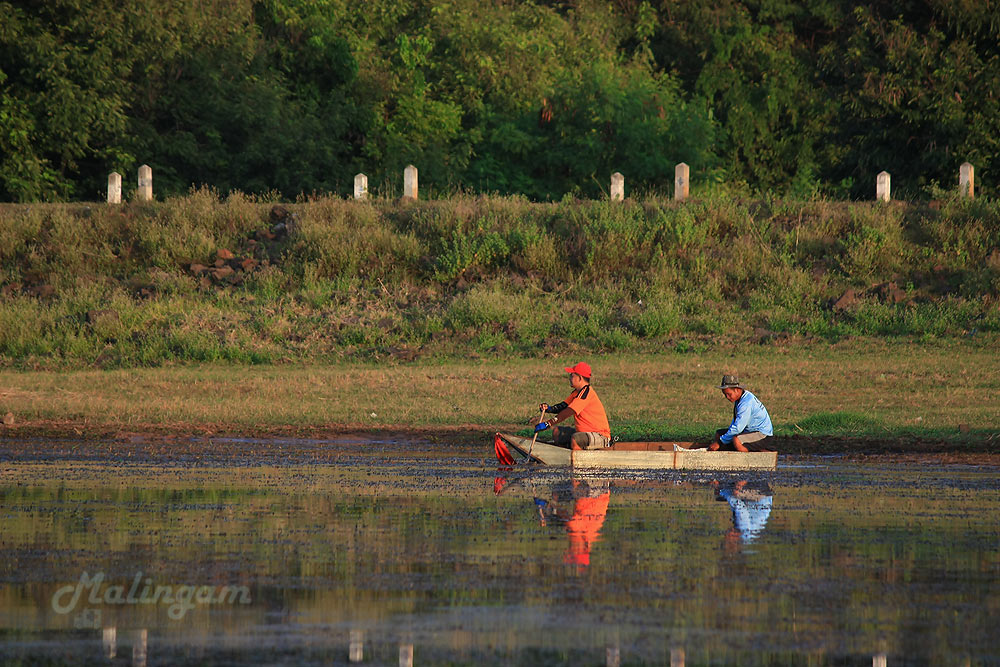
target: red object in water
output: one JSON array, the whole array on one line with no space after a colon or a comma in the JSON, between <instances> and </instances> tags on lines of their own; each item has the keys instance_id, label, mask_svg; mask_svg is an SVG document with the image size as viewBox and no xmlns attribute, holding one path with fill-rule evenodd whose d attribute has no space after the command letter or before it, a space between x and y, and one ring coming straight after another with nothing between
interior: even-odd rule
<instances>
[{"instance_id":1,"label":"red object in water","mask_svg":"<svg viewBox=\"0 0 1000 667\"><path fill-rule=\"evenodd\" d=\"M501 438L500 434L496 434L494 442L496 456L501 464L506 465L514 465L515 461L509 450Z\"/></svg>"},{"instance_id":2,"label":"red object in water","mask_svg":"<svg viewBox=\"0 0 1000 667\"><path fill-rule=\"evenodd\" d=\"M510 481L505 477L495 477L494 484L494 491L495 495L499 495Z\"/></svg>"}]
</instances>

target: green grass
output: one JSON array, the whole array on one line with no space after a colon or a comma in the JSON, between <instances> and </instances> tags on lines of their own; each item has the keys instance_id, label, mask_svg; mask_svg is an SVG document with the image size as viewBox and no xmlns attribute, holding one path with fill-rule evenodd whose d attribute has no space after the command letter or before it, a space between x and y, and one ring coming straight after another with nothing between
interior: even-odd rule
<instances>
[{"instance_id":1,"label":"green grass","mask_svg":"<svg viewBox=\"0 0 1000 667\"><path fill-rule=\"evenodd\" d=\"M799 420L791 425L791 431L786 425L785 430L790 432L797 431L804 433L822 433L828 435L868 434L889 430L883 421L860 413L840 411L831 413L818 413Z\"/></svg>"},{"instance_id":2,"label":"green grass","mask_svg":"<svg viewBox=\"0 0 1000 667\"><path fill-rule=\"evenodd\" d=\"M130 368L208 362L242 365L429 358L531 358L564 351L647 354L665 350L696 351L748 343L788 345L878 337L927 342L965 338L993 340L1000 334L1000 202L949 198L940 210L900 203L748 200L724 193L682 204L657 198L619 203L566 199L558 203L531 203L521 198L456 196L447 200L411 203L382 200L359 202L329 198L280 206L236 193L222 199L209 190L161 202L121 205L0 205L0 365L12 368ZM212 267L221 250L235 254L233 275L211 279L190 269L193 263ZM277 219L289 225L291 233L271 239L269 231ZM856 297L834 306L849 289Z\"/></svg>"}]
</instances>

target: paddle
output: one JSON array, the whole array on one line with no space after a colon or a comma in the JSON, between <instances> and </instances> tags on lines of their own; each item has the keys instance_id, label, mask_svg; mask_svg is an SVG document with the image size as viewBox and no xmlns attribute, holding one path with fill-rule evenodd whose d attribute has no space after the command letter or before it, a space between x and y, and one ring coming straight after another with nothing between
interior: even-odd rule
<instances>
[{"instance_id":1,"label":"paddle","mask_svg":"<svg viewBox=\"0 0 1000 667\"><path fill-rule=\"evenodd\" d=\"M502 465L511 466L515 464L515 461L506 445L504 443L501 437L501 434L497 433L494 440L495 452L498 460Z\"/></svg>"},{"instance_id":2,"label":"paddle","mask_svg":"<svg viewBox=\"0 0 1000 667\"><path fill-rule=\"evenodd\" d=\"M535 430L531 443L529 446L528 455L529 461L531 457L531 451L536 440L539 431ZM539 424L543 421L545 410L541 408L541 410L538 422Z\"/></svg>"}]
</instances>

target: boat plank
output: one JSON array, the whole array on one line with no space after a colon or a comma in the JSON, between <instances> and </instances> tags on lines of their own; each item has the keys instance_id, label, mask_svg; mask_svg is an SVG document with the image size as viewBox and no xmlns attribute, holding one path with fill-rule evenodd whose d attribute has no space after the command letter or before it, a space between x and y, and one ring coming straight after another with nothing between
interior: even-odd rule
<instances>
[{"instance_id":1,"label":"boat plank","mask_svg":"<svg viewBox=\"0 0 1000 667\"><path fill-rule=\"evenodd\" d=\"M676 469L704 470L741 470L760 469L775 470L777 460L777 452L751 452L721 451L676 451L675 463Z\"/></svg>"},{"instance_id":2,"label":"boat plank","mask_svg":"<svg viewBox=\"0 0 1000 667\"><path fill-rule=\"evenodd\" d=\"M616 451L674 451L676 446L686 449L699 446L695 443L691 442L669 441L671 442L615 442L609 449Z\"/></svg>"},{"instance_id":3,"label":"boat plank","mask_svg":"<svg viewBox=\"0 0 1000 667\"><path fill-rule=\"evenodd\" d=\"M578 450L573 452L572 461L573 468L632 468L675 469L675 453L672 448L668 451L653 450L649 451L635 450L617 451L609 449L600 450Z\"/></svg>"}]
</instances>

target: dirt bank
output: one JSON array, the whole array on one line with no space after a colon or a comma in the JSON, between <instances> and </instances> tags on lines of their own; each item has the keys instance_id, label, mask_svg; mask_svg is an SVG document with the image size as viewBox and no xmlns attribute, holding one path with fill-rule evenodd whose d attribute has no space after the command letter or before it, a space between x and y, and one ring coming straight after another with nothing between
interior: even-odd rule
<instances>
[{"instance_id":1,"label":"dirt bank","mask_svg":"<svg viewBox=\"0 0 1000 667\"><path fill-rule=\"evenodd\" d=\"M451 447L455 452L488 446L495 431L512 431L511 425L466 424L450 426L395 426L373 429L350 424L313 426L249 428L223 424L210 425L189 423L113 425L71 421L41 420L0 427L0 449L10 454L29 448L59 451L65 449L59 443L72 443L72 451L78 454L105 452L116 447L141 446L163 452L190 453L196 456L199 451L220 451L221 443L232 442L280 443L293 442L299 446L316 445L317 451L328 451L370 443ZM949 440L911 436L849 437L844 436L820 438L800 436L775 436L775 445L780 453L792 455L843 455L877 457L885 456L934 455L945 461L958 461L967 456L1000 460L1000 433L985 437L973 436L963 440Z\"/></svg>"}]
</instances>

